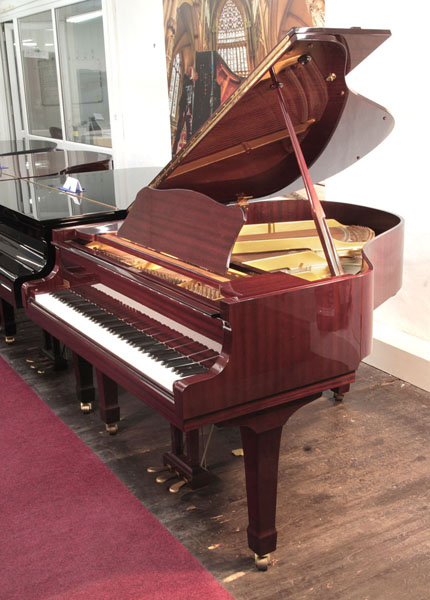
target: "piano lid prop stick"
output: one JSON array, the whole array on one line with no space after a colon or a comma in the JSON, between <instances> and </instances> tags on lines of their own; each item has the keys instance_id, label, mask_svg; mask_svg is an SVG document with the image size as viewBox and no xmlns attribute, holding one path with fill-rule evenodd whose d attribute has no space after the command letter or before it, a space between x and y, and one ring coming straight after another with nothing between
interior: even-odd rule
<instances>
[{"instance_id":1,"label":"piano lid prop stick","mask_svg":"<svg viewBox=\"0 0 430 600\"><path fill-rule=\"evenodd\" d=\"M273 66L269 70L271 76L272 82L271 88L275 90L277 93L283 117L290 137L307 194L311 209L312 216L314 220L322 245L325 256L332 276L338 276L343 274L343 269L325 218L325 214L312 182L298 139L281 90L283 84L278 81Z\"/></svg>"}]
</instances>

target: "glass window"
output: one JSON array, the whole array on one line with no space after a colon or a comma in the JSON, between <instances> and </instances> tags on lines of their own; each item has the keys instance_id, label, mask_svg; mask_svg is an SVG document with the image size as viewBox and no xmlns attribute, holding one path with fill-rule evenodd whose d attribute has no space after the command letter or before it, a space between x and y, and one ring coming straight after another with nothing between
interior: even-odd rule
<instances>
[{"instance_id":1,"label":"glass window","mask_svg":"<svg viewBox=\"0 0 430 600\"><path fill-rule=\"evenodd\" d=\"M57 31L65 123L65 139L88 144L111 147L110 121L105 56L101 0L87 0L87 1L56 9Z\"/></svg>"},{"instance_id":2,"label":"glass window","mask_svg":"<svg viewBox=\"0 0 430 600\"><path fill-rule=\"evenodd\" d=\"M243 18L238 6L234 0L226 0L222 9L219 15L217 37L217 49L219 53L233 72L241 76L248 76L249 70L246 43L246 33Z\"/></svg>"},{"instance_id":3,"label":"glass window","mask_svg":"<svg viewBox=\"0 0 430 600\"><path fill-rule=\"evenodd\" d=\"M56 138L61 137L61 124L60 107L52 20L50 10L24 18L18 20L26 102L29 132L32 134Z\"/></svg>"}]
</instances>

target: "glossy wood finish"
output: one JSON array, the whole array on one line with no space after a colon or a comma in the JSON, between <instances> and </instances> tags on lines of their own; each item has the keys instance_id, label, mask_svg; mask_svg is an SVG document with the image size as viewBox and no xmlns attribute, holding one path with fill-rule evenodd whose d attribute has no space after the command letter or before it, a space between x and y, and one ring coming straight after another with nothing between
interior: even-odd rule
<instances>
[{"instance_id":1,"label":"glossy wood finish","mask_svg":"<svg viewBox=\"0 0 430 600\"><path fill-rule=\"evenodd\" d=\"M144 188L139 193L128 215L118 231L118 236L144 246L181 259L188 263L202 267L220 274L224 274L229 265L232 248L246 217L239 206L226 208L208 197L193 191L179 189L175 190L162 191Z\"/></svg>"},{"instance_id":2,"label":"glossy wood finish","mask_svg":"<svg viewBox=\"0 0 430 600\"><path fill-rule=\"evenodd\" d=\"M391 35L387 30L366 30L353 29L292 29L223 105L153 181L151 185L161 189L184 188L201 192L223 203L228 203L244 197L258 198L275 193L300 179L297 189L302 187L298 165L276 96L270 88L269 68L273 68L283 88L283 94L307 164L312 167L330 143L341 116L348 103L349 91L345 81L345 73ZM372 135L363 135L359 127L349 127L345 135L353 139L354 152L342 153L341 146L349 144L347 139L336 143L339 148L337 160L332 160L326 177L349 165L378 145L390 132L394 122L388 111L361 97L355 96L354 109L372 117L361 117L372 129Z\"/></svg>"},{"instance_id":3,"label":"glossy wood finish","mask_svg":"<svg viewBox=\"0 0 430 600\"><path fill-rule=\"evenodd\" d=\"M250 515L249 544L258 555L275 550L276 465L282 425L297 408L330 389L340 394L346 391L362 358L370 352L371 341L374 279L385 274L381 269L374 270L369 260L361 273L309 282L281 273L269 273L226 282L219 288L224 297L218 304L219 314L198 310L194 300L184 292L179 306L176 292L167 284L161 284L148 274L133 273L127 266L111 263L79 244L80 229L71 228L55 233L57 266L44 281L24 284L24 298L28 315L96 367L102 418L109 424L119 419L116 384L121 385L168 419L174 427L187 433L185 453L177 433L173 437L173 451L165 455L165 462L197 486L198 478L196 430L205 424L240 425L247 456L245 463ZM34 293L101 282L172 318L189 325L208 336L222 342L222 352L208 373L186 378L175 382L173 396L153 381L135 371L105 349L101 349L81 332L57 320L34 302ZM327 214L342 221L348 207L352 213L352 223L372 225L380 235L368 245L373 248L372 261L378 265L380 251L385 252L393 235L393 248L402 232L402 220L381 211L337 204L328 206ZM305 202L290 200L249 204L247 211L247 222L305 219L309 208ZM395 282L381 287L386 295L395 291ZM88 227L82 227L83 239L87 240ZM236 211L237 207L220 207L225 211ZM265 482L264 473L268 473L270 484ZM202 211L204 224L208 212Z\"/></svg>"}]
</instances>

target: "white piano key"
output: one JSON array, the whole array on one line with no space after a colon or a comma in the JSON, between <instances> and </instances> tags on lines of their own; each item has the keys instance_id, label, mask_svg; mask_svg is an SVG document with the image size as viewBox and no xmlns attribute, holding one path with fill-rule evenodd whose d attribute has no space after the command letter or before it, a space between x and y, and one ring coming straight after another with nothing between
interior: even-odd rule
<instances>
[{"instance_id":1,"label":"white piano key","mask_svg":"<svg viewBox=\"0 0 430 600\"><path fill-rule=\"evenodd\" d=\"M43 293L35 295L35 302L63 321L67 323L94 342L160 385L172 394L173 390L173 383L181 377L170 368L155 360L143 351L136 348L116 334L109 332L105 328L84 315L77 310L63 302L50 293Z\"/></svg>"},{"instance_id":2,"label":"white piano key","mask_svg":"<svg viewBox=\"0 0 430 600\"><path fill-rule=\"evenodd\" d=\"M90 287L92 287L116 300L161 323L167 327L188 337L208 348L213 350L220 355L222 348L222 344L217 342L186 326L173 320L158 312L107 286L103 284L95 284Z\"/></svg>"}]
</instances>

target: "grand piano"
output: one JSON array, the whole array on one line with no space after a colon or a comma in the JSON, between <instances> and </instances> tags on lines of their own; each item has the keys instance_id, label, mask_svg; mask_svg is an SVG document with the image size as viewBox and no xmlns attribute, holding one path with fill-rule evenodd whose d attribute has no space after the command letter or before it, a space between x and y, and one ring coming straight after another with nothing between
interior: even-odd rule
<instances>
[{"instance_id":1,"label":"grand piano","mask_svg":"<svg viewBox=\"0 0 430 600\"><path fill-rule=\"evenodd\" d=\"M158 169L147 168L110 171L111 158L100 153L86 152L53 151L34 156L34 162L28 163L32 156L26 156L20 161L11 164L0 179L0 318L6 342L12 343L16 334L15 309L22 307L21 296L21 285L25 281L42 277L50 272L55 262L55 249L51 244L52 230L59 227L121 219L125 217L128 204L126 200L157 173ZM78 178L85 191L75 194L61 189L67 180L67 174Z\"/></svg>"},{"instance_id":2,"label":"grand piano","mask_svg":"<svg viewBox=\"0 0 430 600\"><path fill-rule=\"evenodd\" d=\"M293 29L148 186L140 191L123 222L63 228L52 233L57 256L55 267L45 279L24 283L23 300L28 316L68 345L78 359L94 366L99 390L99 410L108 427L119 422L118 384L164 416L172 426L172 449L164 455L164 463L195 488L206 480L200 461L198 428L210 424L240 427L243 445L249 519L248 542L260 570L266 568L277 539L275 522L279 449L283 425L295 411L331 389L340 399L353 381L360 362L371 350L373 308L397 292L401 284L403 221L397 216L374 208L319 200L311 174L321 178L353 163L386 137L394 124L388 111L347 89L345 75L390 36L387 30ZM288 195L303 178L307 198Z\"/></svg>"}]
</instances>

